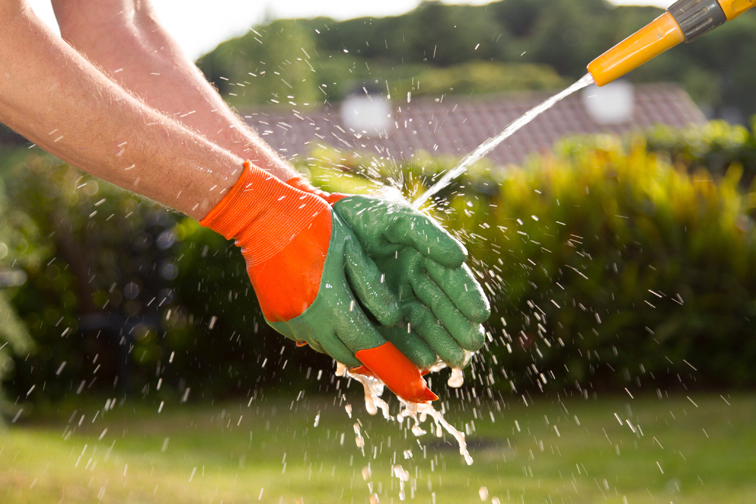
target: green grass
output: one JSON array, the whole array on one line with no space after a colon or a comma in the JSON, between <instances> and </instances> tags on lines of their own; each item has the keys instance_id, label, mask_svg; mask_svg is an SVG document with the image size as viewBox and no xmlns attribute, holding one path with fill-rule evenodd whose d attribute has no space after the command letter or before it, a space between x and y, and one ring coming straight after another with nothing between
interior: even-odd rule
<instances>
[{"instance_id":1,"label":"green grass","mask_svg":"<svg viewBox=\"0 0 756 504\"><path fill-rule=\"evenodd\" d=\"M366 414L356 389L346 395L355 410L350 420L341 404L326 397L259 400L209 405L167 404L159 414L156 406L128 402L104 413L90 402L71 417L73 408L64 408L56 415L9 426L0 432L0 502L7 504L71 502L142 503L298 503L366 502L370 493L360 471L370 463L374 488L382 503L399 502L399 480L390 476L393 459L410 472L406 501L440 503L480 502L479 489L483 486L503 503L670 503L744 503L756 500L756 395L703 394L636 398L609 396L591 400L538 397L529 406L514 397L504 405L483 401L474 413L475 398L461 412L459 400L450 400L450 418L457 426L476 429L467 439L476 445L472 453L476 463L466 467L456 449L429 434L418 439L395 424ZM353 425L358 419L366 436L365 458L355 445ZM413 460L404 460L403 451L412 450ZM313 426L318 410L321 415L318 427Z\"/></svg>"}]
</instances>

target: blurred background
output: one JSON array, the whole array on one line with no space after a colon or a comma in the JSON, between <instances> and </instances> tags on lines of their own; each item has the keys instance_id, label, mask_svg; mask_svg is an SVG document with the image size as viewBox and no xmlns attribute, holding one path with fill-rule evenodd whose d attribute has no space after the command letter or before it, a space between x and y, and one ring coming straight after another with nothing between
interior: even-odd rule
<instances>
[{"instance_id":1,"label":"blurred background","mask_svg":"<svg viewBox=\"0 0 756 504\"><path fill-rule=\"evenodd\" d=\"M750 473L756 461L747 444L756 440L749 421L756 413L756 343L752 320L756 319L756 93L756 13L749 12L691 44L680 45L606 88L589 87L563 101L512 137L438 195L427 210L469 248L472 267L493 303L486 347L473 361L462 392L446 388L444 372L430 379L456 426L467 432L478 467L466 468L447 439L413 444L395 425L365 416L359 387L333 376L334 362L280 337L265 325L240 257L233 244L188 218L79 172L5 129L0 133L0 371L4 399L0 409L10 429L0 432L0 496L4 502L172 502L179 498L187 502L365 502L372 491L386 502L399 497L399 479L392 476L397 457L414 448L411 496L422 502L651 502L746 502L756 491ZM223 96L274 148L325 190L369 194L388 184L413 200L466 154L536 104L584 76L588 62L659 15L662 7L618 5L600 0L506 0L490 3L394 2L250 7L246 2L197 3L155 2L159 15ZM374 435L366 457L351 445L352 423L342 408L350 402ZM49 19L49 4L35 2L40 15ZM375 474L364 479L364 464Z\"/></svg>"}]
</instances>

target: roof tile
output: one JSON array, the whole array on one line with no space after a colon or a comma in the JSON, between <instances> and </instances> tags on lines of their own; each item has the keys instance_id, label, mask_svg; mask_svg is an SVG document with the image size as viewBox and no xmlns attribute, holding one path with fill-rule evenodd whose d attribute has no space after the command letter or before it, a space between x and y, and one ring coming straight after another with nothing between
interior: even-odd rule
<instances>
[{"instance_id":1,"label":"roof tile","mask_svg":"<svg viewBox=\"0 0 756 504\"><path fill-rule=\"evenodd\" d=\"M394 127L386 134L369 136L349 130L343 125L338 108L333 106L310 112L276 109L262 109L246 111L245 119L271 146L288 158L305 157L314 146L327 144L339 149L351 151L366 151L384 157L406 159L419 150L462 157L548 97L548 92L491 95L476 97L448 97L440 102L430 99L413 99L412 103L395 103L393 109ZM635 105L631 119L626 124L607 126L594 122L583 105L580 94L570 96L547 111L490 153L488 157L497 165L520 163L530 154L547 150L562 136L606 132L620 134L658 124L680 127L704 122L705 118L686 92L675 84L645 84L634 86Z\"/></svg>"}]
</instances>

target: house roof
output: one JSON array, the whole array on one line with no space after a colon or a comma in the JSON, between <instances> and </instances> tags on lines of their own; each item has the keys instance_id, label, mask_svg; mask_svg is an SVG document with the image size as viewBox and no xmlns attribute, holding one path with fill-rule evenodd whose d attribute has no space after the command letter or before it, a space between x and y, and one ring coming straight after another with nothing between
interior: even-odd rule
<instances>
[{"instance_id":1,"label":"house roof","mask_svg":"<svg viewBox=\"0 0 756 504\"><path fill-rule=\"evenodd\" d=\"M551 93L533 92L467 97L456 96L443 99L420 98L407 102L393 102L393 127L377 137L359 134L344 125L338 105L314 111L263 109L246 111L244 118L269 144L286 158L306 157L311 149L319 145L327 145L346 151L366 151L383 158L406 159L419 149L436 154L464 156L527 111L549 97ZM563 136L607 132L620 134L658 124L680 127L704 122L705 118L686 92L674 84L646 84L634 86L634 105L631 119L621 125L601 125L592 118L578 92L553 106L487 155L497 165L520 163L530 154L549 150Z\"/></svg>"}]
</instances>

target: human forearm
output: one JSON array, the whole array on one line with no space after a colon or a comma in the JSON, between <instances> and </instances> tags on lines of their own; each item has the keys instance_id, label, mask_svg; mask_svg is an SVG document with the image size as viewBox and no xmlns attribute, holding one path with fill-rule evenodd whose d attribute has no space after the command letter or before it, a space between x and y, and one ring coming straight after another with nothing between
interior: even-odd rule
<instances>
[{"instance_id":1,"label":"human forearm","mask_svg":"<svg viewBox=\"0 0 756 504\"><path fill-rule=\"evenodd\" d=\"M52 0L63 37L79 51L113 77L122 86L138 95L149 105L174 118L208 138L212 142L242 158L249 159L256 165L285 181L295 176L296 172L283 160L229 108L193 63L186 56L174 40L157 21L148 2L137 2L133 0Z\"/></svg>"},{"instance_id":2,"label":"human forearm","mask_svg":"<svg viewBox=\"0 0 756 504\"><path fill-rule=\"evenodd\" d=\"M146 196L198 218L202 217L222 198L222 192L233 184L241 171L241 159L223 150L145 105L117 86L44 26L22 2L6 2L17 5L18 9L7 9L1 14L0 45L4 49L0 54L0 121L60 158L94 175Z\"/></svg>"}]
</instances>

